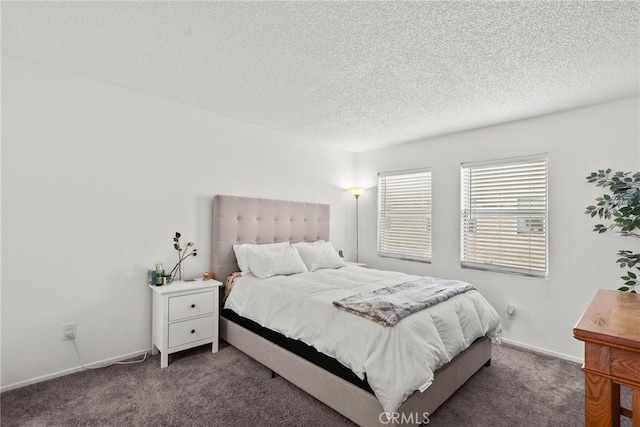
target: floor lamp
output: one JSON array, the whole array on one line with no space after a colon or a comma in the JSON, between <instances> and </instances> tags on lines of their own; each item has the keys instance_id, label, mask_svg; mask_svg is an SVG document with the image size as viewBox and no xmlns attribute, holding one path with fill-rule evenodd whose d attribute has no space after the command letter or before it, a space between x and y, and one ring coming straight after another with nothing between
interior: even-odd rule
<instances>
[{"instance_id":1,"label":"floor lamp","mask_svg":"<svg viewBox=\"0 0 640 427\"><path fill-rule=\"evenodd\" d=\"M366 190L362 187L351 187L346 190L355 198L356 204L356 263L359 262L358 256L359 248L359 223L358 206L358 202L360 195Z\"/></svg>"}]
</instances>

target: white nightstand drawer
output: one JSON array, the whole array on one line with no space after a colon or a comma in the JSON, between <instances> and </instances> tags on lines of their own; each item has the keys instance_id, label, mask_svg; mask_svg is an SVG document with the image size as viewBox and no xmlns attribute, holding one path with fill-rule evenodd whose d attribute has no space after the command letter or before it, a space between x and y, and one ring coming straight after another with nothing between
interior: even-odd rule
<instances>
[{"instance_id":1,"label":"white nightstand drawer","mask_svg":"<svg viewBox=\"0 0 640 427\"><path fill-rule=\"evenodd\" d=\"M168 348L174 347L200 340L213 337L214 333L214 325L213 316L206 316L206 317L169 324Z\"/></svg>"},{"instance_id":2,"label":"white nightstand drawer","mask_svg":"<svg viewBox=\"0 0 640 427\"><path fill-rule=\"evenodd\" d=\"M204 292L181 296L173 297L169 297L169 321L173 321L206 314L213 313L214 309L214 296L212 291Z\"/></svg>"}]
</instances>

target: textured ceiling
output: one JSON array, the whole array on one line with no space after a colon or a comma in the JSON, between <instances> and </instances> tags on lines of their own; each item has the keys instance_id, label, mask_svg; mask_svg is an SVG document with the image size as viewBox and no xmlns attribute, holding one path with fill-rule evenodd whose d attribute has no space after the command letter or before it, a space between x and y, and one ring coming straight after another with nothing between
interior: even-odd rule
<instances>
[{"instance_id":1,"label":"textured ceiling","mask_svg":"<svg viewBox=\"0 0 640 427\"><path fill-rule=\"evenodd\" d=\"M529 117L639 93L639 2L593 1L461 2L40 2L2 2L2 53L33 61L307 138L311 142L330 144L356 152L436 135Z\"/></svg>"}]
</instances>

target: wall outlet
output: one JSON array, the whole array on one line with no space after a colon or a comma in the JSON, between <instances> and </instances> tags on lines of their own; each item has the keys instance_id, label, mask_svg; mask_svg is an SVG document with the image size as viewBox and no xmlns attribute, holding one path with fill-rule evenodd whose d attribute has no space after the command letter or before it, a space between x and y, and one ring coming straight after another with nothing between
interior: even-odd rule
<instances>
[{"instance_id":1,"label":"wall outlet","mask_svg":"<svg viewBox=\"0 0 640 427\"><path fill-rule=\"evenodd\" d=\"M507 307L507 311L508 319L512 320L516 318L516 310L514 305L508 305Z\"/></svg>"},{"instance_id":2,"label":"wall outlet","mask_svg":"<svg viewBox=\"0 0 640 427\"><path fill-rule=\"evenodd\" d=\"M71 323L63 324L63 341L66 340L71 340L75 339L76 335L76 323L75 322Z\"/></svg>"}]
</instances>

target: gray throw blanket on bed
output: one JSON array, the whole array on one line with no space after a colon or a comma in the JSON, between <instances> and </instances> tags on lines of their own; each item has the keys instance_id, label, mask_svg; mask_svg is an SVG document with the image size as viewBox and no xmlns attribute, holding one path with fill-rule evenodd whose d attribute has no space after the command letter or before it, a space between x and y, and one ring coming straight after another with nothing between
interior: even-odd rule
<instances>
[{"instance_id":1,"label":"gray throw blanket on bed","mask_svg":"<svg viewBox=\"0 0 640 427\"><path fill-rule=\"evenodd\" d=\"M424 277L416 280L380 289L367 293L350 296L333 302L336 307L343 310L366 318L384 326L393 326L405 317L449 299L454 296L477 288L472 285L457 281L450 281L428 277Z\"/></svg>"}]
</instances>

